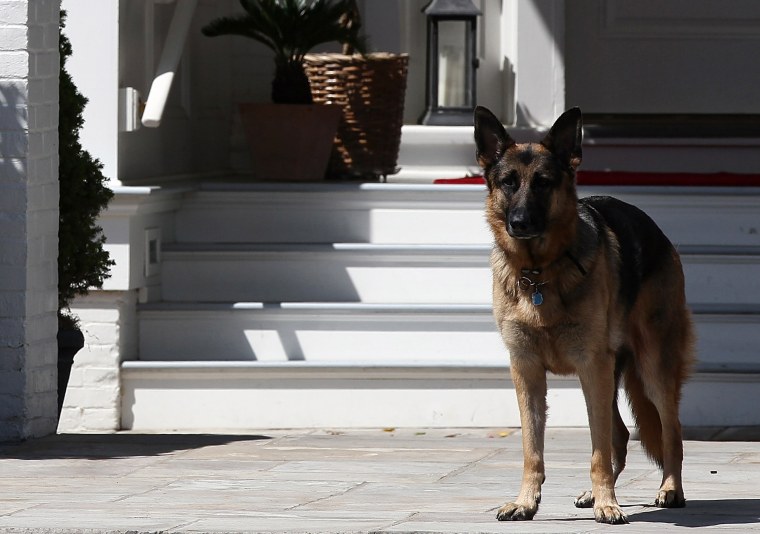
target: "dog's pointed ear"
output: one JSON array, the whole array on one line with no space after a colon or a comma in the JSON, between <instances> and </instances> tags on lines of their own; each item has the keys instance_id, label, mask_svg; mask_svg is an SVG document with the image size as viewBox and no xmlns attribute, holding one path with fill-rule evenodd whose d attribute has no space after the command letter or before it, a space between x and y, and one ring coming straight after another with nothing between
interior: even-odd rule
<instances>
[{"instance_id":1,"label":"dog's pointed ear","mask_svg":"<svg viewBox=\"0 0 760 534\"><path fill-rule=\"evenodd\" d=\"M540 143L547 148L565 164L574 169L580 165L582 157L582 116L580 108L574 107L562 114L555 122L551 129Z\"/></svg>"},{"instance_id":2,"label":"dog's pointed ear","mask_svg":"<svg viewBox=\"0 0 760 534\"><path fill-rule=\"evenodd\" d=\"M494 164L504 153L510 147L516 143L508 134L506 130L498 118L490 111L486 107L478 106L474 112L474 117L476 149L476 155L478 163L484 169Z\"/></svg>"}]
</instances>

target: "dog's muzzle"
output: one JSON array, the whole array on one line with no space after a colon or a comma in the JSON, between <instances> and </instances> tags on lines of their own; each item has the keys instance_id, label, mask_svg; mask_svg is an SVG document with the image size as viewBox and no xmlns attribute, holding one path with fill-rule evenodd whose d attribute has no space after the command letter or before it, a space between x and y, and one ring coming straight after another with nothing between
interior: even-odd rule
<instances>
[{"instance_id":1,"label":"dog's muzzle","mask_svg":"<svg viewBox=\"0 0 760 534\"><path fill-rule=\"evenodd\" d=\"M507 231L510 236L517 239L532 239L541 235L541 231L530 217L527 209L523 208L515 208L508 213L507 222Z\"/></svg>"}]
</instances>

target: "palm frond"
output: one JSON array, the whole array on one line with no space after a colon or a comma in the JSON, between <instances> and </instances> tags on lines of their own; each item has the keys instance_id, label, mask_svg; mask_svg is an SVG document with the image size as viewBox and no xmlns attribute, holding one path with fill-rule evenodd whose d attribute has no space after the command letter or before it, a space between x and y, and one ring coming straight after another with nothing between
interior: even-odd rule
<instances>
[{"instance_id":1,"label":"palm frond","mask_svg":"<svg viewBox=\"0 0 760 534\"><path fill-rule=\"evenodd\" d=\"M277 70L274 86L283 87L290 82L302 86L299 93L310 100L308 81L303 73L304 56L315 47L324 43L337 42L364 52L363 41L359 36L359 24L345 25L343 17L355 10L355 2L351 0L239 0L245 13L216 19L202 28L202 33L207 36L238 35L256 40L274 51ZM273 97L277 102L281 97L275 95L273 89Z\"/></svg>"},{"instance_id":2,"label":"palm frond","mask_svg":"<svg viewBox=\"0 0 760 534\"><path fill-rule=\"evenodd\" d=\"M212 37L223 35L237 35L253 39L263 44L277 53L281 49L276 39L259 23L259 19L253 19L248 15L240 15L238 16L222 17L211 22L202 28L202 33L207 36Z\"/></svg>"},{"instance_id":3,"label":"palm frond","mask_svg":"<svg viewBox=\"0 0 760 534\"><path fill-rule=\"evenodd\" d=\"M238 35L254 39L264 44L275 52L278 61L302 61L304 55L318 45L331 42L348 43L363 52L362 41L359 37L357 27L347 28L341 24L341 17L352 9L350 0L239 0L246 14L218 18L202 28L203 34L212 37L222 35Z\"/></svg>"}]
</instances>

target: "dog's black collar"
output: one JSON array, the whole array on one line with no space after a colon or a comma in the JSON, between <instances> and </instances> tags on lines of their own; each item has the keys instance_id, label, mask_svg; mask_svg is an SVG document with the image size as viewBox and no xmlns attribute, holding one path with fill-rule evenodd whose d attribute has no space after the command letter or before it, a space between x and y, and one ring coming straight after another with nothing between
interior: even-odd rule
<instances>
[{"instance_id":1,"label":"dog's black collar","mask_svg":"<svg viewBox=\"0 0 760 534\"><path fill-rule=\"evenodd\" d=\"M534 268L521 269L521 276L518 282L518 287L524 291L533 288L532 299L532 303L536 306L543 304L544 299L540 288L548 283L548 281L540 282L536 281L532 277L541 275L543 269ZM573 263L584 277L587 275L587 271L576 257L568 250L564 253Z\"/></svg>"},{"instance_id":2,"label":"dog's black collar","mask_svg":"<svg viewBox=\"0 0 760 534\"><path fill-rule=\"evenodd\" d=\"M565 254L575 265L583 276L587 276L587 271L576 257L572 255L572 253L568 250Z\"/></svg>"},{"instance_id":3,"label":"dog's black collar","mask_svg":"<svg viewBox=\"0 0 760 534\"><path fill-rule=\"evenodd\" d=\"M583 276L587 276L587 271L578 259L568 250L567 250L564 255L573 262L576 267ZM520 271L523 276L533 275L536 276L540 275L543 271L543 269L537 268L525 268ZM555 260L550 266L560 260ZM542 283L545 284L546 282Z\"/></svg>"}]
</instances>

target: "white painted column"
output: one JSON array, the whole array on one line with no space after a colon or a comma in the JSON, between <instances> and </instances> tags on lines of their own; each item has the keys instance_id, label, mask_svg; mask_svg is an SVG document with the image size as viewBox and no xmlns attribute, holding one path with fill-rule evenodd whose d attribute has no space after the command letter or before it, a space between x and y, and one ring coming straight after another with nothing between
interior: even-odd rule
<instances>
[{"instance_id":1,"label":"white painted column","mask_svg":"<svg viewBox=\"0 0 760 534\"><path fill-rule=\"evenodd\" d=\"M78 90L89 100L83 112L84 124L80 132L80 141L84 149L103 164L103 174L108 178L110 187L120 186L118 170L118 119L119 103L118 98L119 74L119 2L114 0L61 0L61 8L67 12L65 33L71 43L73 51L65 66Z\"/></svg>"},{"instance_id":2,"label":"white painted column","mask_svg":"<svg viewBox=\"0 0 760 534\"><path fill-rule=\"evenodd\" d=\"M507 85L505 106L508 110L505 119L516 126L549 127L565 109L565 76L564 53L565 25L565 0L504 0L502 22L503 49L508 68L514 69L514 78Z\"/></svg>"},{"instance_id":3,"label":"white painted column","mask_svg":"<svg viewBox=\"0 0 760 534\"><path fill-rule=\"evenodd\" d=\"M0 186L0 441L10 441L42 436L55 432L57 415L57 242L58 220L58 38L59 0L0 0Z\"/></svg>"}]
</instances>

